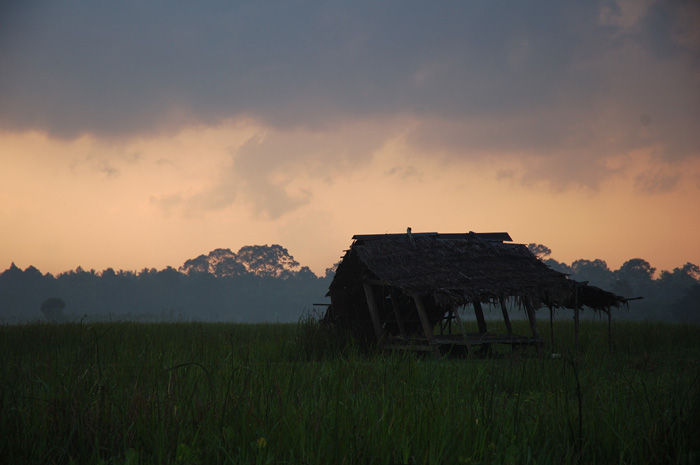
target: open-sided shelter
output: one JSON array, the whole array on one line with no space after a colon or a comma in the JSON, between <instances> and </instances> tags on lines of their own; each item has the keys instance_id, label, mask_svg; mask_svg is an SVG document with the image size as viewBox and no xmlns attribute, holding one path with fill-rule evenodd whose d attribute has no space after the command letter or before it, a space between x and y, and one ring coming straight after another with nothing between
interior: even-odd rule
<instances>
[{"instance_id":1,"label":"open-sided shelter","mask_svg":"<svg viewBox=\"0 0 700 465\"><path fill-rule=\"evenodd\" d=\"M422 348L437 351L442 347L462 347L471 352L472 346L497 343L540 346L542 342L535 318L535 310L544 305L552 309L564 307L574 309L577 318L579 307L584 306L610 313L610 308L622 305L626 299L598 288L574 281L564 274L550 268L531 253L525 245L515 244L507 233L468 233L464 234L412 233L410 229L404 234L356 235L338 267L328 292L331 302L324 319L349 329L361 340L402 347ZM506 301L518 303L526 312L530 323L531 336L513 335ZM483 304L494 304L501 307L508 334L488 333L483 311ZM468 332L457 310L466 306L473 307L478 327L478 332ZM452 334L454 322L460 330Z\"/></svg>"}]
</instances>

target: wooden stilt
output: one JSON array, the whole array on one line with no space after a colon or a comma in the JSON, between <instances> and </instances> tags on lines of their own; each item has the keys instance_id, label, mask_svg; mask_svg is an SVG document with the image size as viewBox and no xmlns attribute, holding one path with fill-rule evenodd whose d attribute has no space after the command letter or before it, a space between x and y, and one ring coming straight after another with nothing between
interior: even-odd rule
<instances>
[{"instance_id":1,"label":"wooden stilt","mask_svg":"<svg viewBox=\"0 0 700 465\"><path fill-rule=\"evenodd\" d=\"M579 343L579 316L578 293L578 286L576 283L574 286L575 293L574 291L574 320L575 342L575 350L578 351Z\"/></svg>"},{"instance_id":2,"label":"wooden stilt","mask_svg":"<svg viewBox=\"0 0 700 465\"><path fill-rule=\"evenodd\" d=\"M434 338L431 326L421 298L420 296L416 294L413 297L425 336L428 341L432 342Z\"/></svg>"},{"instance_id":3,"label":"wooden stilt","mask_svg":"<svg viewBox=\"0 0 700 465\"><path fill-rule=\"evenodd\" d=\"M612 355L613 350L612 333L611 312L611 308L607 306L608 322L608 329L609 349L609 353L611 353Z\"/></svg>"},{"instance_id":4,"label":"wooden stilt","mask_svg":"<svg viewBox=\"0 0 700 465\"><path fill-rule=\"evenodd\" d=\"M363 285L367 302L374 329L375 334L378 344L382 341L384 333L382 323L379 314L378 308L376 302L374 298L374 294L371 285L367 283L363 283Z\"/></svg>"},{"instance_id":5,"label":"wooden stilt","mask_svg":"<svg viewBox=\"0 0 700 465\"><path fill-rule=\"evenodd\" d=\"M534 308L529 300L525 300L524 304L530 325L531 331L533 337L540 338L540 334L539 333L536 322L536 317Z\"/></svg>"},{"instance_id":6,"label":"wooden stilt","mask_svg":"<svg viewBox=\"0 0 700 465\"><path fill-rule=\"evenodd\" d=\"M499 297L500 307L501 305L502 312L508 335L512 335L512 328L507 309L506 305L505 300L503 297Z\"/></svg>"},{"instance_id":7,"label":"wooden stilt","mask_svg":"<svg viewBox=\"0 0 700 465\"><path fill-rule=\"evenodd\" d=\"M487 331L487 327L481 303L482 302L476 301L473 304L477 321L479 333L484 335Z\"/></svg>"},{"instance_id":8,"label":"wooden stilt","mask_svg":"<svg viewBox=\"0 0 700 465\"><path fill-rule=\"evenodd\" d=\"M466 329L461 318L459 314L459 308L453 308L455 317L461 329L463 339L464 339L469 357L472 357L472 350L467 333Z\"/></svg>"},{"instance_id":9,"label":"wooden stilt","mask_svg":"<svg viewBox=\"0 0 700 465\"><path fill-rule=\"evenodd\" d=\"M419 294L414 294L413 297L425 336L429 343L429 344L433 346L433 351L436 358L440 358L439 346L433 344L434 342L434 337L433 333L422 299Z\"/></svg>"},{"instance_id":10,"label":"wooden stilt","mask_svg":"<svg viewBox=\"0 0 700 465\"><path fill-rule=\"evenodd\" d=\"M528 317L530 325L532 336L537 339L541 339L537 326L536 319L535 310L529 299L525 299L524 303ZM541 351L541 345L538 343L536 346L538 353Z\"/></svg>"},{"instance_id":11,"label":"wooden stilt","mask_svg":"<svg viewBox=\"0 0 700 465\"><path fill-rule=\"evenodd\" d=\"M554 339L553 324L553 315L554 311L552 305L550 304L548 305L550 317L550 342L552 350L553 351L555 347Z\"/></svg>"},{"instance_id":12,"label":"wooden stilt","mask_svg":"<svg viewBox=\"0 0 700 465\"><path fill-rule=\"evenodd\" d=\"M402 337L407 337L407 334L397 301L398 297L398 292L392 292L391 297L391 301L393 309L400 333Z\"/></svg>"}]
</instances>

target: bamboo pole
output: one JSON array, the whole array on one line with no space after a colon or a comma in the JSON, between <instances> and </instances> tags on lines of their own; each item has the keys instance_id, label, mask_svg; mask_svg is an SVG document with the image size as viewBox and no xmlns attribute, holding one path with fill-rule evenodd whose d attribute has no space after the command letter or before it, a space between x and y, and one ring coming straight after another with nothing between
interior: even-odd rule
<instances>
[{"instance_id":1,"label":"bamboo pole","mask_svg":"<svg viewBox=\"0 0 700 465\"><path fill-rule=\"evenodd\" d=\"M609 349L609 353L613 354L612 353L613 351L612 332L612 328L611 311L611 307L607 307L608 321L608 329Z\"/></svg>"},{"instance_id":2,"label":"bamboo pole","mask_svg":"<svg viewBox=\"0 0 700 465\"><path fill-rule=\"evenodd\" d=\"M417 293L413 297L425 336L428 341L432 343L434 339L434 337L430 323L424 306L421 298Z\"/></svg>"},{"instance_id":3,"label":"bamboo pole","mask_svg":"<svg viewBox=\"0 0 700 465\"><path fill-rule=\"evenodd\" d=\"M384 333L383 328L376 303L371 285L367 283L363 283L363 285L367 302L369 311L372 321L376 338L378 343L382 341Z\"/></svg>"},{"instance_id":4,"label":"bamboo pole","mask_svg":"<svg viewBox=\"0 0 700 465\"><path fill-rule=\"evenodd\" d=\"M507 309L506 305L505 300L503 297L499 297L499 300L503 315L508 335L512 335L512 328Z\"/></svg>"},{"instance_id":5,"label":"bamboo pole","mask_svg":"<svg viewBox=\"0 0 700 465\"><path fill-rule=\"evenodd\" d=\"M441 357L438 345L434 345L434 336L432 330L422 299L419 294L414 294L413 297L425 336L429 343L433 348L433 352L436 359Z\"/></svg>"},{"instance_id":6,"label":"bamboo pole","mask_svg":"<svg viewBox=\"0 0 700 465\"><path fill-rule=\"evenodd\" d=\"M463 338L466 344L469 357L473 356L471 344L468 337L466 329L461 318L459 314L459 308L454 308L455 317L457 321L460 326Z\"/></svg>"},{"instance_id":7,"label":"bamboo pole","mask_svg":"<svg viewBox=\"0 0 700 465\"><path fill-rule=\"evenodd\" d=\"M552 306L550 302L548 305L550 317L550 333L551 347L553 352L555 346L554 342L553 321L553 315L554 311Z\"/></svg>"},{"instance_id":8,"label":"bamboo pole","mask_svg":"<svg viewBox=\"0 0 700 465\"><path fill-rule=\"evenodd\" d=\"M482 307L480 302L476 300L473 304L477 321L479 333L484 335L487 331L487 327Z\"/></svg>"},{"instance_id":9,"label":"bamboo pole","mask_svg":"<svg viewBox=\"0 0 700 465\"><path fill-rule=\"evenodd\" d=\"M536 319L535 311L529 299L524 299L524 303L528 317L532 334L533 337L537 339L541 339L537 326ZM536 345L538 353L539 353L541 349L539 344Z\"/></svg>"},{"instance_id":10,"label":"bamboo pole","mask_svg":"<svg viewBox=\"0 0 700 465\"><path fill-rule=\"evenodd\" d=\"M398 293L394 291L391 294L391 301L396 320L398 325L401 336L407 337L407 334L397 301L396 301L398 297Z\"/></svg>"},{"instance_id":11,"label":"bamboo pole","mask_svg":"<svg viewBox=\"0 0 700 465\"><path fill-rule=\"evenodd\" d=\"M575 342L575 349L578 353L579 341L579 316L578 293L578 284L575 283L574 286L574 320Z\"/></svg>"}]
</instances>

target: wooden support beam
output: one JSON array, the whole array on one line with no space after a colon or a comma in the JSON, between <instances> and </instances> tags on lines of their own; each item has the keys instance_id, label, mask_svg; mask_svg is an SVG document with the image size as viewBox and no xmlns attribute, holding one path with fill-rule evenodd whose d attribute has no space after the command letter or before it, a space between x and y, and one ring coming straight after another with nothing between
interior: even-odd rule
<instances>
[{"instance_id":1,"label":"wooden support beam","mask_svg":"<svg viewBox=\"0 0 700 465\"><path fill-rule=\"evenodd\" d=\"M541 337L538 330L536 320L535 310L532 304L529 299L524 299L524 303L528 317L532 334L534 338L540 339ZM538 344L537 349L539 353L540 348Z\"/></svg>"},{"instance_id":2,"label":"wooden support beam","mask_svg":"<svg viewBox=\"0 0 700 465\"><path fill-rule=\"evenodd\" d=\"M463 338L467 347L467 351L470 358L473 354L471 344L468 337L466 329L461 318L459 314L459 308L453 308L454 313L457 321L461 329L462 335Z\"/></svg>"},{"instance_id":3,"label":"wooden support beam","mask_svg":"<svg viewBox=\"0 0 700 465\"><path fill-rule=\"evenodd\" d=\"M553 315L554 311L551 302L548 306L550 315L550 340L552 351L554 350L554 346L555 346L554 342L553 321Z\"/></svg>"},{"instance_id":4,"label":"wooden support beam","mask_svg":"<svg viewBox=\"0 0 700 465\"><path fill-rule=\"evenodd\" d=\"M611 307L607 307L608 321L608 329L609 349L609 353L611 353L611 355L613 351L612 332L611 309Z\"/></svg>"},{"instance_id":5,"label":"wooden support beam","mask_svg":"<svg viewBox=\"0 0 700 465\"><path fill-rule=\"evenodd\" d=\"M574 283L574 321L575 343L575 350L578 351L579 343L579 331L580 327L579 322L579 316L578 293L578 285Z\"/></svg>"},{"instance_id":6,"label":"wooden support beam","mask_svg":"<svg viewBox=\"0 0 700 465\"><path fill-rule=\"evenodd\" d=\"M377 342L381 342L383 338L384 332L382 323L379 314L378 308L375 300L373 291L371 285L367 283L363 283L363 285L367 302L369 311L372 321Z\"/></svg>"},{"instance_id":7,"label":"wooden support beam","mask_svg":"<svg viewBox=\"0 0 700 465\"><path fill-rule=\"evenodd\" d=\"M403 320L397 300L399 296L397 292L393 291L391 293L391 301L395 317L397 321L398 326L401 336L407 337L407 332L406 332Z\"/></svg>"},{"instance_id":8,"label":"wooden support beam","mask_svg":"<svg viewBox=\"0 0 700 465\"><path fill-rule=\"evenodd\" d=\"M503 315L508 335L512 335L512 328L507 309L506 305L505 300L503 297L499 297L499 300Z\"/></svg>"},{"instance_id":9,"label":"wooden support beam","mask_svg":"<svg viewBox=\"0 0 700 465\"><path fill-rule=\"evenodd\" d=\"M420 295L416 294L413 297L425 336L428 341L433 342L434 338L431 325L430 325L428 317Z\"/></svg>"},{"instance_id":10,"label":"wooden support beam","mask_svg":"<svg viewBox=\"0 0 700 465\"><path fill-rule=\"evenodd\" d=\"M419 294L414 294L413 296L419 316L424 333L429 342L430 345L433 349L433 353L436 359L441 357L439 346L434 344L434 336L432 330L422 299Z\"/></svg>"},{"instance_id":11,"label":"wooden support beam","mask_svg":"<svg viewBox=\"0 0 700 465\"><path fill-rule=\"evenodd\" d=\"M482 307L480 302L476 300L473 304L477 321L479 333L484 334L487 332L487 327Z\"/></svg>"}]
</instances>

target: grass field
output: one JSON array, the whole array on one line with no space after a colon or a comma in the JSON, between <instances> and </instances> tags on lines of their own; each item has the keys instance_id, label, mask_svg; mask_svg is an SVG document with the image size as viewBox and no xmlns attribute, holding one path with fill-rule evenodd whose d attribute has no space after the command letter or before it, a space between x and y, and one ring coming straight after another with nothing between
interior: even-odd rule
<instances>
[{"instance_id":1,"label":"grass field","mask_svg":"<svg viewBox=\"0 0 700 465\"><path fill-rule=\"evenodd\" d=\"M311 320L298 324L147 324L125 323L0 326L0 464L162 464L284 463L289 464L393 464L700 463L700 327L651 323L615 323L613 354L608 352L606 323L582 322L580 349L574 353L572 322L555 322L556 356L525 351L487 359L433 359L412 354L364 353L352 348L341 349Z\"/></svg>"}]
</instances>

